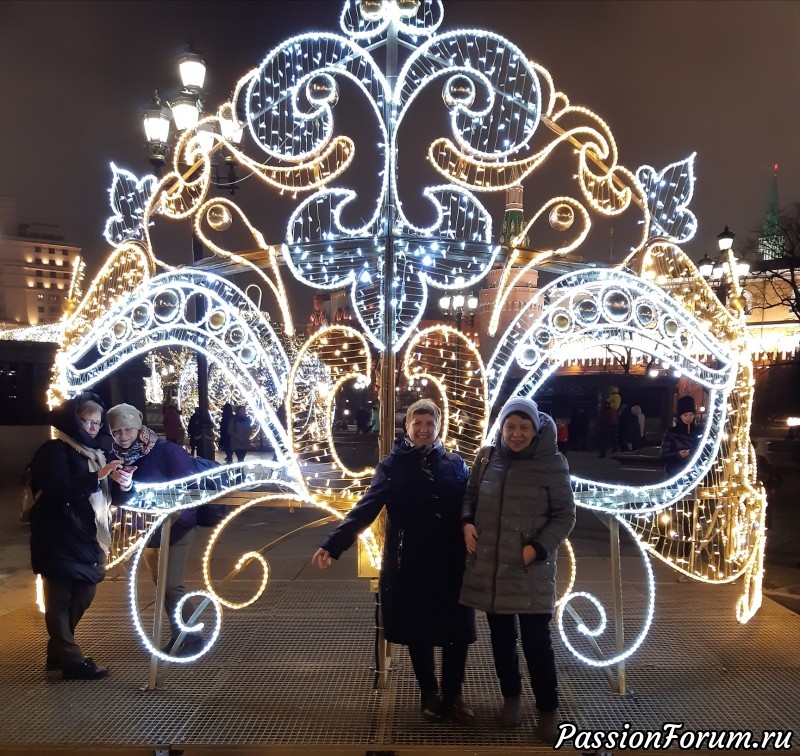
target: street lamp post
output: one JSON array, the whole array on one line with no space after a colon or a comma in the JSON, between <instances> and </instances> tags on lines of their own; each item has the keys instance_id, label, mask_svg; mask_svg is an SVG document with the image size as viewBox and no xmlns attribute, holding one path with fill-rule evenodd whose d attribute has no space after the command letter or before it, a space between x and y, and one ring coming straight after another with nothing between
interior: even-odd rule
<instances>
[{"instance_id":1,"label":"street lamp post","mask_svg":"<svg viewBox=\"0 0 800 756\"><path fill-rule=\"evenodd\" d=\"M719 253L713 261L707 254L697 263L698 271L715 289L722 303L727 305L729 301L743 314L746 310L746 303L741 288L740 280L749 274L750 266L748 262L742 258L737 258L733 251L733 242L735 235L726 224L723 231L717 236Z\"/></svg>"},{"instance_id":2,"label":"street lamp post","mask_svg":"<svg viewBox=\"0 0 800 756\"><path fill-rule=\"evenodd\" d=\"M474 323L474 316L478 308L478 298L472 293L466 296L462 292L452 296L446 295L441 297L439 301L439 307L446 318L453 318L456 330L460 332L462 328L463 317L465 314L470 318L472 323ZM460 383L461 375L461 341L456 339L455 348L455 353L456 373ZM463 283L463 279L459 282ZM459 283L458 279L455 283Z\"/></svg>"},{"instance_id":3,"label":"street lamp post","mask_svg":"<svg viewBox=\"0 0 800 756\"><path fill-rule=\"evenodd\" d=\"M439 307L443 314L448 318L454 318L456 330L461 330L463 317L466 313L467 317L473 318L478 308L478 298L473 294L466 295L459 293L452 296L446 295L441 297L439 301Z\"/></svg>"},{"instance_id":4,"label":"street lamp post","mask_svg":"<svg viewBox=\"0 0 800 756\"><path fill-rule=\"evenodd\" d=\"M178 133L196 127L202 114L202 98L206 67L201 55L190 44L188 49L177 58L182 86L182 91L165 105L156 91L151 105L144 114L144 125L151 162L158 172L166 163L169 150L169 132L172 123ZM206 355L196 352L198 403L201 421L201 438L197 448L198 455L211 460L215 459L212 421L209 410L208 383L208 364ZM192 262L199 262L204 256L205 248L192 228ZM195 299L195 319L200 324L205 319L205 302L201 296Z\"/></svg>"}]
</instances>

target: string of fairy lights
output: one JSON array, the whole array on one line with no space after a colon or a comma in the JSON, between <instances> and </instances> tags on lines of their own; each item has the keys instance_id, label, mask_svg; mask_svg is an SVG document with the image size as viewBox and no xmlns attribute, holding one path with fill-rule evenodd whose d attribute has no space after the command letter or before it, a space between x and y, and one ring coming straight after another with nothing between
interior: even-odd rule
<instances>
[{"instance_id":1,"label":"string of fairy lights","mask_svg":"<svg viewBox=\"0 0 800 756\"><path fill-rule=\"evenodd\" d=\"M736 281L727 310L677 245L694 235L697 220L688 208L694 188L693 156L661 169L625 167L608 123L558 90L550 73L507 39L479 29L439 32L445 11L440 0L348 0L339 19L341 33L298 34L273 48L259 65L236 82L232 99L178 139L171 169L157 181L114 167L106 238L113 247L109 260L65 319L50 392L53 403L95 383L133 359L152 366L147 398L164 399L163 366L189 365L192 353L205 354L211 366L210 406L215 414L225 400L240 399L276 453L273 462L226 466L217 474L215 491L196 479L137 487L134 505L116 513L113 561L133 556L130 591L134 625L148 651L170 661L193 661L209 651L218 636L224 609L243 609L264 593L269 567L258 552L244 553L236 568L260 564L259 588L243 602L225 599L211 586L210 552L244 507L279 499L313 505L341 518L365 491L371 471L350 469L338 452L332 429L337 396L347 384L373 385L375 354L401 359L403 378L443 405L443 442L471 463L482 443L497 430L488 422L504 391L532 397L561 365L619 346L652 356L703 392L705 409L703 437L685 471L655 486L623 486L572 477L577 505L618 519L640 551L648 594L647 610L632 641L606 655L586 650L608 631L602 601L579 589L580 578L571 545L568 583L559 601L558 626L567 648L587 665L608 666L629 657L644 640L655 613L652 555L693 579L715 584L744 577L737 615L744 623L761 605L765 497L755 478L754 455L748 437L753 390L752 362ZM250 486L266 488L218 525L204 559L204 601L215 617L199 654L181 659L164 655L142 627L135 571L145 538L169 512L211 501ZM502 333L500 324L511 293L529 270L572 253L587 242L597 218L630 218L642 233L622 266L574 270L536 292ZM502 266L486 328L499 344L485 365L473 339L445 325L419 328L432 290L471 291L496 267ZM419 97L432 86L439 88L450 133L420 147L440 182L419 191L430 212L420 222L417 204L402 202L400 136L420 118ZM284 240L271 240L234 201L210 198L212 157L218 151L256 180L260 188L292 199ZM258 279L259 303L221 276L160 262L150 231L153 225L187 220L208 251L247 269ZM555 154L567 155L572 167L568 184L521 219L521 234L499 246L484 194L522 189ZM309 288L348 292L354 323L323 327L295 348L287 348L294 331L283 277L286 270ZM336 131L345 94L374 133L375 192L364 197L348 179L365 167L355 140ZM405 60L389 77L372 54L400 40ZM360 538L373 565L379 565L383 530L379 523ZM593 625L576 618L584 606L600 618ZM249 137L240 145L228 137L231 125ZM186 383L182 403L193 405L195 387ZM245 251L259 250L265 265L253 265ZM203 298L203 321L194 318L196 298ZM537 244L545 229L559 241Z\"/></svg>"}]
</instances>

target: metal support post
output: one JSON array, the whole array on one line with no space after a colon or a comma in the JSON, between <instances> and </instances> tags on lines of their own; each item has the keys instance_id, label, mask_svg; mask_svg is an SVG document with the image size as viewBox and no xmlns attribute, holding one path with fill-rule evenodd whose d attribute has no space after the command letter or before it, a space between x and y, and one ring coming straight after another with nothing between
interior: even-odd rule
<instances>
[{"instance_id":1,"label":"metal support post","mask_svg":"<svg viewBox=\"0 0 800 756\"><path fill-rule=\"evenodd\" d=\"M386 248L384 253L382 290L383 306L383 318L382 339L384 347L380 365L380 403L379 414L381 427L379 438L379 454L382 459L389 454L394 440L396 387L396 355L394 347L395 313L393 280L395 263L394 256L394 230L396 209L392 193L387 193L385 209L387 222L386 237ZM378 592L376 595L376 636L375 641L376 687L388 686L388 675L391 656L390 646L383 634L383 623ZM392 22L388 25L386 46L388 92L393 92L396 84L398 65L398 39L396 23ZM394 129L391 102L393 98L388 96L385 105L385 121L391 133ZM390 152L388 169L391 175L395 169L395 155ZM377 591L377 580L373 580L373 589Z\"/></svg>"},{"instance_id":2,"label":"metal support post","mask_svg":"<svg viewBox=\"0 0 800 756\"><path fill-rule=\"evenodd\" d=\"M200 413L201 429L201 437L197 452L198 456L211 460L215 459L214 449L213 424L210 417L209 408L208 383L208 364L206 356L198 351L196 354L197 374L198 405ZM192 237L192 250L194 263L202 260L204 256L204 247L201 241L193 230ZM201 325L205 318L205 299L201 296L195 298L195 319Z\"/></svg>"},{"instance_id":3,"label":"metal support post","mask_svg":"<svg viewBox=\"0 0 800 756\"><path fill-rule=\"evenodd\" d=\"M177 518L177 514L171 514L165 520L161 527L161 544L159 550L158 575L156 586L156 595L154 611L153 636L153 644L160 649L166 589L166 579L169 555L169 543L172 521ZM149 676L147 690L154 690L158 688L158 678L159 656L151 655Z\"/></svg>"},{"instance_id":4,"label":"metal support post","mask_svg":"<svg viewBox=\"0 0 800 756\"><path fill-rule=\"evenodd\" d=\"M622 601L622 587L619 532L619 521L614 517L609 517L609 523L613 605L615 640L615 647L617 655L621 654L624 649L624 631ZM626 684L625 661L621 660L617 665L617 694L626 695Z\"/></svg>"}]
</instances>

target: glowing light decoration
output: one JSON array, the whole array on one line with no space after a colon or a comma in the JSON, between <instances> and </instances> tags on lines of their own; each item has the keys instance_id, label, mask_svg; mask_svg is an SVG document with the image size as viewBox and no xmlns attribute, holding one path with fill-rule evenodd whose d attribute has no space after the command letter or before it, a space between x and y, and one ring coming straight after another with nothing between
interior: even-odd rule
<instances>
[{"instance_id":1,"label":"glowing light decoration","mask_svg":"<svg viewBox=\"0 0 800 756\"><path fill-rule=\"evenodd\" d=\"M636 176L643 186L647 195L651 221L651 236L662 236L675 243L687 242L694 238L697 228L697 220L695 214L687 208L694 191L694 160L697 153L692 153L686 160L670 164L660 172L649 166L642 166L636 170Z\"/></svg>"},{"instance_id":2,"label":"glowing light decoration","mask_svg":"<svg viewBox=\"0 0 800 756\"><path fill-rule=\"evenodd\" d=\"M338 392L350 381L368 387L373 380L373 350L379 350L392 382L401 347L403 373L411 385L437 396L444 408L444 442L471 462L483 439L494 435L487 421L510 383L513 396L534 396L558 367L618 346L649 356L694 382L707 408L700 444L684 471L655 486L622 486L573 477L577 505L618 519L641 553L648 594L647 610L633 641L622 652L587 654L584 642L608 632L602 602L581 590L572 547L567 587L559 599L558 625L568 648L587 665L606 666L630 656L645 638L653 616L655 593L650 557L659 558L683 575L709 583L745 580L736 615L744 623L761 604L765 495L755 482L755 456L748 438L753 389L752 363L736 279L726 309L679 248L662 240L687 241L697 226L691 210L694 156L658 171L645 165L635 174L624 165L607 121L559 92L550 73L503 36L476 29L440 32L444 11L440 0L347 0L339 17L341 33L298 34L273 48L259 65L236 82L232 99L178 138L169 172L156 182L113 167L112 217L106 226L116 250L63 323L63 340L55 361L51 402L91 386L130 360L159 360L163 350L204 354L223 387L238 392L275 452L274 462L234 465L179 481L137 487L131 505L114 513L114 562L133 554L136 567L147 535L168 515L256 486L260 491L219 525L204 557L204 603L215 617L198 655L178 660L164 655L141 627L133 568L130 592L135 625L148 651L171 661L191 661L208 652L218 634L224 608L241 609L258 599L268 584L268 565L258 551L241 555L235 573L252 564L262 571L256 591L245 602L223 599L211 585L208 554L245 507L274 500L315 505L342 518L368 485L371 470L349 470L337 452L331 421ZM619 268L579 268L537 290L502 334L499 317L527 271L568 256L591 241L594 220L611 218L639 230L630 256ZM460 332L442 325L418 330L432 289L452 293L473 291L495 265L502 268L485 329L498 337L498 347L485 366L475 344ZM149 227L183 221L213 255L258 277L258 303L225 278L160 262ZM334 325L317 331L296 350L284 348L294 331L282 270L315 289L348 290L357 327ZM272 240L232 201L210 197L213 161L218 154L237 165L256 188L286 196L285 236ZM513 188L520 199L521 233L500 246L483 195ZM408 161L401 160L400 144L417 150L437 174L436 181L408 198ZM336 111L356 106L369 149L337 131ZM441 130L427 146L401 136L418 134L418 118L437 129L429 93L441 102ZM524 216L522 185L541 178L551 196ZM571 164L564 184L554 189L542 169L556 153ZM380 564L381 524L360 536L371 562ZM581 619L577 608L586 602L598 617L594 624ZM198 321L193 301L203 301L205 315ZM385 49L386 70L372 55ZM186 631L200 633L197 617ZM148 396L160 394L155 377Z\"/></svg>"},{"instance_id":3,"label":"glowing light decoration","mask_svg":"<svg viewBox=\"0 0 800 756\"><path fill-rule=\"evenodd\" d=\"M148 175L140 180L130 172L119 168L112 162L111 166L113 178L110 194L111 207L115 214L107 221L104 233L104 237L109 244L116 247L128 241L144 241L143 223L146 215L146 208L152 195L156 180L154 176Z\"/></svg>"}]
</instances>

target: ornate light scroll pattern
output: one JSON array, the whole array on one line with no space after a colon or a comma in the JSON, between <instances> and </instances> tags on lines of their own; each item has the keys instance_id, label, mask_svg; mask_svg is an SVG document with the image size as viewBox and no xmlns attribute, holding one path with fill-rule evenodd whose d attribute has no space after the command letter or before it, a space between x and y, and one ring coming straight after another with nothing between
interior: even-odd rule
<instances>
[{"instance_id":1,"label":"ornate light scroll pattern","mask_svg":"<svg viewBox=\"0 0 800 756\"><path fill-rule=\"evenodd\" d=\"M420 331L409 343L404 362L404 372L409 380L433 384L438 392L438 398L443 405L442 438L446 447L461 454L466 460L473 460L476 456L485 433L489 407L482 359L474 343L460 331L444 326L437 326Z\"/></svg>"},{"instance_id":2,"label":"ornate light scroll pattern","mask_svg":"<svg viewBox=\"0 0 800 756\"><path fill-rule=\"evenodd\" d=\"M639 634L624 652L605 659L587 657L566 633L597 636L606 626L565 628L563 610L558 619L569 648L587 664L607 665L623 659L641 644L653 615L652 554L695 579L715 582L747 578L737 615L743 622L758 608L764 543L764 497L755 483L753 452L747 437L752 400L752 372L740 310L727 311L677 247L650 237L686 240L692 231L692 157L658 171L644 165L636 175L623 165L609 124L556 89L551 75L505 38L480 30L439 33L444 14L440 0L347 0L340 17L341 33L299 34L278 45L235 85L232 99L178 139L169 173L156 182L114 169L110 239L117 249L65 325L65 339L55 365L54 397L62 397L97 382L124 363L165 348L190 349L205 355L226 382L240 392L276 454L274 462L232 466L184 481L137 487L135 501L119 518L116 557L135 552L166 515L253 485L266 489L254 502L272 497L318 506L342 518L367 486L371 470L352 470L340 459L331 429L337 392L349 381L372 382L374 349L395 360L404 347L403 372L411 382L436 393L444 405L444 441L471 462L483 439L494 436L487 420L511 382L512 395L531 396L568 359L617 346L645 352L701 386L706 398L703 438L685 471L659 485L632 487L573 478L578 505L617 518L639 547L648 579L648 607ZM638 229L633 254L618 268L576 270L545 286L523 307L486 365L466 335L443 325L418 331L431 290L470 290L497 264L503 265L487 329L495 335L509 294L529 269L585 246L594 221L623 218ZM269 297L264 309L225 278L160 264L153 247L151 225L185 220L206 249L251 271ZM296 354L287 352L275 333L294 334L282 271L317 289L347 289L359 328L328 327L310 337ZM505 250L497 244L485 196L541 178L546 161L558 150L574 163L568 182L525 218L521 232ZM210 197L214 159L221 154L254 180L256 189L284 195L281 238L273 239L234 202ZM214 621L210 638L196 658L208 651L219 630L223 607L241 608L255 601L267 584L268 566L256 552L243 555L236 569L258 562L262 576L255 594L241 603L223 599L211 586L207 551L203 599L213 605ZM400 160L401 142L430 162L436 182L422 187L418 197L407 196L412 161ZM429 103L433 84L445 103L440 114L450 136L435 134L427 147L418 139L402 140L420 125L436 130ZM576 599L589 600L605 616L598 600L574 589L575 561L568 587L559 604L573 615ZM359 114L359 140L339 132L350 122L335 118L345 103ZM382 534L379 526L361 535L372 562L379 563ZM134 622L148 650L165 658L141 627L133 571L131 589ZM246 132L245 147L228 139L231 125ZM387 50L385 70L372 57L376 49ZM238 509L214 533L216 542ZM733 281L732 306L741 298ZM249 260L255 250L263 266Z\"/></svg>"},{"instance_id":3,"label":"ornate light scroll pattern","mask_svg":"<svg viewBox=\"0 0 800 756\"><path fill-rule=\"evenodd\" d=\"M658 514L630 519L632 526L651 549L680 571L695 579L711 582L728 582L744 575L744 589L736 612L741 622L749 619L760 606L765 538L766 500L763 489L756 481L755 455L749 436L754 388L753 367L740 290L734 279L728 299L731 309L722 306L716 295L686 256L672 244L659 242L650 245L624 262L642 276L665 288L673 299L692 316L706 333L726 344L735 366L732 389L723 405L722 416L714 420L721 398L712 392L708 394L705 424L716 426L720 441L720 448L699 484ZM695 345L694 349L711 364L716 356Z\"/></svg>"}]
</instances>

